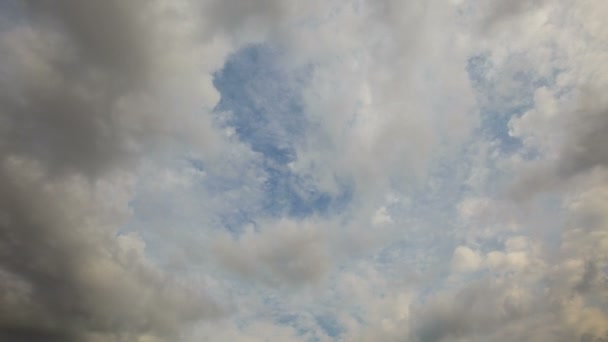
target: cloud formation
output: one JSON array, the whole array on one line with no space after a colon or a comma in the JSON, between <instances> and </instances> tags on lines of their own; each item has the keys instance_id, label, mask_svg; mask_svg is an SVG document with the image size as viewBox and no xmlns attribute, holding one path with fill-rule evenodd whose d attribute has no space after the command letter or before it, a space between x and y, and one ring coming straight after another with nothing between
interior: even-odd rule
<instances>
[{"instance_id":1,"label":"cloud formation","mask_svg":"<svg viewBox=\"0 0 608 342\"><path fill-rule=\"evenodd\" d=\"M0 5L0 316L0 341L397 341L420 342L461 341L557 341L600 342L608 340L608 101L602 96L608 91L607 6L602 0L556 1L383 0L379 1L117 1L7 1Z\"/></svg>"},{"instance_id":2,"label":"cloud formation","mask_svg":"<svg viewBox=\"0 0 608 342\"><path fill-rule=\"evenodd\" d=\"M175 27L180 13L171 14L152 3L92 2L63 1L53 4L32 1L15 5L13 14L24 17L2 31L0 45L3 56L0 99L2 119L0 144L1 158L1 242L0 282L2 297L0 324L0 338L9 341L101 341L168 340L179 338L182 325L207 316L216 317L222 310L199 289L192 289L155 267L145 255L145 243L136 235L118 233L130 216L129 201L133 195L134 169L140 159L157 145L185 139L198 150L206 150L211 140L210 121L196 116L195 105L213 106L213 87L199 88L210 76L182 78L203 65L195 61L197 48L183 28ZM182 89L173 88L178 76ZM2 20L10 20L7 12Z\"/></svg>"}]
</instances>

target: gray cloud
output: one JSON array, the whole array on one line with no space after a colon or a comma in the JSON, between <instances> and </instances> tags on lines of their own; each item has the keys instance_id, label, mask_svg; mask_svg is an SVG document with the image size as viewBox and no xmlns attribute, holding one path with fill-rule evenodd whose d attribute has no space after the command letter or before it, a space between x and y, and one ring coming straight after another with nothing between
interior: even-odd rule
<instances>
[{"instance_id":1,"label":"gray cloud","mask_svg":"<svg viewBox=\"0 0 608 342\"><path fill-rule=\"evenodd\" d=\"M523 0L499 1L489 1L482 3L481 8L482 18L479 23L479 28L484 34L488 34L488 30L495 30L504 28L502 25L510 20L534 11L542 7L548 1L544 0Z\"/></svg>"},{"instance_id":2,"label":"gray cloud","mask_svg":"<svg viewBox=\"0 0 608 342\"><path fill-rule=\"evenodd\" d=\"M562 189L585 176L588 180L592 171L605 171L608 166L608 150L604 147L608 146L608 139L605 133L608 129L608 106L599 95L601 89L597 87L582 87L578 92L578 103L572 108L564 108L559 114L562 119L558 125L551 128L564 137L556 148L555 158L534 163L522 172L510 190L512 196L516 198L528 198L540 192Z\"/></svg>"},{"instance_id":3,"label":"gray cloud","mask_svg":"<svg viewBox=\"0 0 608 342\"><path fill-rule=\"evenodd\" d=\"M206 297L153 266L146 257L144 244L137 236L117 234L130 215L128 203L133 187L132 172L142 154L166 142L182 140L206 142L197 136L210 133L207 121L192 118L195 103L209 105L189 92L180 93L180 102L175 101L170 91L179 77L183 88L194 88L191 74L201 66L186 59L191 53L187 34L171 26L179 16L155 2L141 1L66 1L25 1L19 15L24 17L0 31L0 180L0 335L0 339L10 341L103 341L176 340L189 322L219 315L221 310ZM168 44L177 50L167 52Z\"/></svg>"},{"instance_id":4,"label":"gray cloud","mask_svg":"<svg viewBox=\"0 0 608 342\"><path fill-rule=\"evenodd\" d=\"M578 107L571 116L571 121L563 128L568 131L569 136L562 148L557 166L559 176L566 177L570 177L587 172L597 167L608 167L608 133L608 103L604 103L601 88L593 88L589 89L581 88L580 102Z\"/></svg>"},{"instance_id":5,"label":"gray cloud","mask_svg":"<svg viewBox=\"0 0 608 342\"><path fill-rule=\"evenodd\" d=\"M606 331L600 327L605 322L602 314L576 304L579 299L564 293L548 292L550 293L535 292L534 287L523 278L517 277L511 280L502 279L497 281L488 278L472 282L454 293L435 296L423 305L414 307L415 317L412 322L412 341L433 342L458 340L503 342L515 340L538 341L603 341ZM557 283L552 283L551 287L558 287ZM560 282L557 278L551 280Z\"/></svg>"},{"instance_id":6,"label":"gray cloud","mask_svg":"<svg viewBox=\"0 0 608 342\"><path fill-rule=\"evenodd\" d=\"M11 70L8 78L3 78L4 88L12 91L2 91L3 138L2 147L4 154L15 153L27 155L44 162L52 169L59 172L68 170L96 175L102 174L108 168L129 160L130 148L128 144L131 133L127 127L121 126L121 116L129 113L117 113L117 104L121 97L125 97L135 90L128 82L141 82L146 74L142 67L150 61L141 45L147 41L145 36L136 38L136 20L128 17L135 9L129 11L121 10L114 0L93 6L91 2L64 1L57 3L31 1L27 3L27 12L35 26L19 25L3 32L1 49Z\"/></svg>"},{"instance_id":7,"label":"gray cloud","mask_svg":"<svg viewBox=\"0 0 608 342\"><path fill-rule=\"evenodd\" d=\"M0 268L3 272L0 282L2 293L0 309L0 332L17 340L47 340L54 337L66 341L94 340L94 335L106 340L133 340L146 334L170 339L176 336L182 323L219 313L218 308L212 303L194 292L179 286L146 261L143 243L135 236L115 237L116 229L129 214L122 209L127 199L121 187L128 187L128 183L116 179L116 184L91 184L81 178L75 177L61 181L52 181L41 173L35 162L11 159L3 161L1 176L4 181L0 188L0 203L2 218L0 226Z\"/></svg>"},{"instance_id":8,"label":"gray cloud","mask_svg":"<svg viewBox=\"0 0 608 342\"><path fill-rule=\"evenodd\" d=\"M329 271L331 259L329 254L327 237L323 233L320 227L315 222L296 222L285 220L270 225L258 233L250 231L245 234L235 241L225 236L220 237L215 244L214 248L219 261L226 269L246 279L252 279L268 285L280 287L286 285L290 287L303 285L320 280Z\"/></svg>"},{"instance_id":9,"label":"gray cloud","mask_svg":"<svg viewBox=\"0 0 608 342\"><path fill-rule=\"evenodd\" d=\"M87 2L65 0L57 2L29 1L24 4L24 20L3 31L0 40L3 62L2 92L0 98L2 117L2 138L0 145L3 154L21 154L40 160L52 173L75 172L97 177L116 167L131 167L139 155L156 147L161 143L179 140L191 142L204 150L214 140L209 118L196 112L214 105L214 91L208 73L215 63L210 49L208 61L203 61L201 54L205 45L201 42L201 48L196 47L197 30L180 27L178 22L193 19L161 2L134 1L126 3L119 1Z\"/></svg>"},{"instance_id":10,"label":"gray cloud","mask_svg":"<svg viewBox=\"0 0 608 342\"><path fill-rule=\"evenodd\" d=\"M88 66L101 69L105 72L110 73L114 82L132 84L144 81L151 72L152 62L151 54L154 50L154 35L161 33L154 25L150 25L149 20L158 19L158 13L154 13L155 6L146 5L145 1L133 1L125 2L112 0L101 2L86 2L70 0L64 0L59 2L35 1L26 1L26 10L32 21L42 22L68 36L74 50L80 60L85 61ZM69 66L67 70L79 73L86 70L79 70L78 66Z\"/></svg>"}]
</instances>

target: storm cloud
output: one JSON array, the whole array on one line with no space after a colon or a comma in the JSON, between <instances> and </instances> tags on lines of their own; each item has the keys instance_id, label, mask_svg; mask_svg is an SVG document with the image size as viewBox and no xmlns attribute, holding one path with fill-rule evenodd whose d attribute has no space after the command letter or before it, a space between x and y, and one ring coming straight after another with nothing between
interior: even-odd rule
<instances>
[{"instance_id":1,"label":"storm cloud","mask_svg":"<svg viewBox=\"0 0 608 342\"><path fill-rule=\"evenodd\" d=\"M3 13L2 20L11 21L11 14L24 17L3 29L0 39L0 50L3 55L0 102L1 121L0 214L0 279L1 293L0 336L7 341L128 341L152 339L171 340L179 337L182 324L208 316L217 316L221 310L198 290L183 286L148 261L144 251L145 243L135 234L120 234L119 229L130 217L128 202L133 193L133 171L140 157L158 143L191 134L171 126L168 113L180 111L165 93L157 99L158 83L171 82L166 73L179 72L160 44L166 39L180 39L175 32L167 32L168 15L153 3L111 1L102 3L73 1L45 2L32 1L14 4L13 13ZM185 121L193 113L186 111L175 115Z\"/></svg>"}]
</instances>

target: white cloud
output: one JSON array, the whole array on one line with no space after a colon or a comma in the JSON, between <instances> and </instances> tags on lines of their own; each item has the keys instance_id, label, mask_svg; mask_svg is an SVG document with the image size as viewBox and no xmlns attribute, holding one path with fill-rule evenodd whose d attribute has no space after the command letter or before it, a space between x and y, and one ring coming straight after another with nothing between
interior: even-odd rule
<instances>
[{"instance_id":1,"label":"white cloud","mask_svg":"<svg viewBox=\"0 0 608 342\"><path fill-rule=\"evenodd\" d=\"M376 210L372 219L372 225L377 226L392 223L393 221L389 213L388 212L386 207L381 207Z\"/></svg>"},{"instance_id":2,"label":"white cloud","mask_svg":"<svg viewBox=\"0 0 608 342\"><path fill-rule=\"evenodd\" d=\"M479 253L465 246L458 246L454 252L452 263L452 268L454 272L461 273L472 272L477 270L481 266L482 259Z\"/></svg>"}]
</instances>

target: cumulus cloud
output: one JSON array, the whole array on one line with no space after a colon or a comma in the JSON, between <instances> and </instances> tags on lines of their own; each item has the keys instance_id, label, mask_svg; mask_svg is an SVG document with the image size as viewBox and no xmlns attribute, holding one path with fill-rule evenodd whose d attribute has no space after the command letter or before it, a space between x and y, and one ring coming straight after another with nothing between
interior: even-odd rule
<instances>
[{"instance_id":1,"label":"cumulus cloud","mask_svg":"<svg viewBox=\"0 0 608 342\"><path fill-rule=\"evenodd\" d=\"M0 336L8 340L125 340L136 340L146 336L170 338L179 334L178 324L209 315L216 316L220 309L194 289L183 288L147 261L144 252L144 243L135 235L116 235L117 228L129 215L126 203L130 197L131 179L121 175L91 183L81 176L75 176L60 180L49 179L37 162L15 158L4 159L2 167L2 230L2 300Z\"/></svg>"},{"instance_id":2,"label":"cumulus cloud","mask_svg":"<svg viewBox=\"0 0 608 342\"><path fill-rule=\"evenodd\" d=\"M449 27L457 28L458 24L447 7L435 2L422 3L403 1L388 1L377 3L363 3L360 8L344 7L337 15L336 21L345 25L336 29L331 22L320 29L336 35L342 51L333 51L332 46L327 48L332 59L316 69L309 88L304 93L307 107L319 129L309 144L302 147L297 165L304 170L311 168L316 177L337 175L354 179L359 190L370 196L379 189L386 191L386 179L424 179L424 171L429 162L445 151L444 147L464 139L476 123L473 99L466 74L460 66L464 63L466 44L456 36L455 30L440 28L439 21ZM428 41L438 42L429 46Z\"/></svg>"},{"instance_id":3,"label":"cumulus cloud","mask_svg":"<svg viewBox=\"0 0 608 342\"><path fill-rule=\"evenodd\" d=\"M19 154L40 160L53 172L75 171L97 176L114 167L130 163L152 145L176 139L177 134L201 150L209 149L214 138L208 117L197 115L197 106L212 107L217 98L209 76L203 72L214 68L213 49L194 46L196 35L177 23L188 18L176 8L172 16L169 8L164 9L158 4L108 2L94 4L66 1L53 5L32 1L24 4L23 14L27 19L27 23L14 25L2 32L2 48L5 61L3 82L8 85L2 95L3 113L3 149L5 154ZM192 72L201 72L200 78L193 77ZM207 55L205 63L196 59Z\"/></svg>"},{"instance_id":4,"label":"cumulus cloud","mask_svg":"<svg viewBox=\"0 0 608 342\"><path fill-rule=\"evenodd\" d=\"M194 42L195 34L179 24L185 13L148 2L125 3L112 1L100 3L64 1L53 4L32 1L17 4L1 19L9 21L11 13L22 18L1 29L0 44L3 58L2 69L0 161L2 184L0 188L1 216L1 290L0 338L12 341L98 341L168 340L179 338L183 324L205 317L215 317L222 311L199 289L191 289L154 266L145 255L145 244L138 236L118 233L131 214L128 203L132 197L135 179L133 172L139 158L164 142L187 142L197 151L209 151L214 138L209 118L195 113L197 106L212 106L217 97L208 74L196 79L191 73L213 69L212 54L203 54ZM203 64L196 59L205 55L210 59Z\"/></svg>"},{"instance_id":5,"label":"cumulus cloud","mask_svg":"<svg viewBox=\"0 0 608 342\"><path fill-rule=\"evenodd\" d=\"M479 255L479 253L467 247L463 246L459 246L454 252L454 255L452 261L452 267L455 272L469 272L477 270L481 263L481 258Z\"/></svg>"},{"instance_id":6,"label":"cumulus cloud","mask_svg":"<svg viewBox=\"0 0 608 342\"><path fill-rule=\"evenodd\" d=\"M328 242L321 228L313 222L296 222L284 220L268 225L263 225L260 232L256 232L250 229L235 241L228 236L221 236L215 244L216 254L221 265L241 276L251 279L256 279L264 283L279 286L285 285L292 286L302 285L320 280L329 270L331 263L328 247Z\"/></svg>"}]
</instances>

